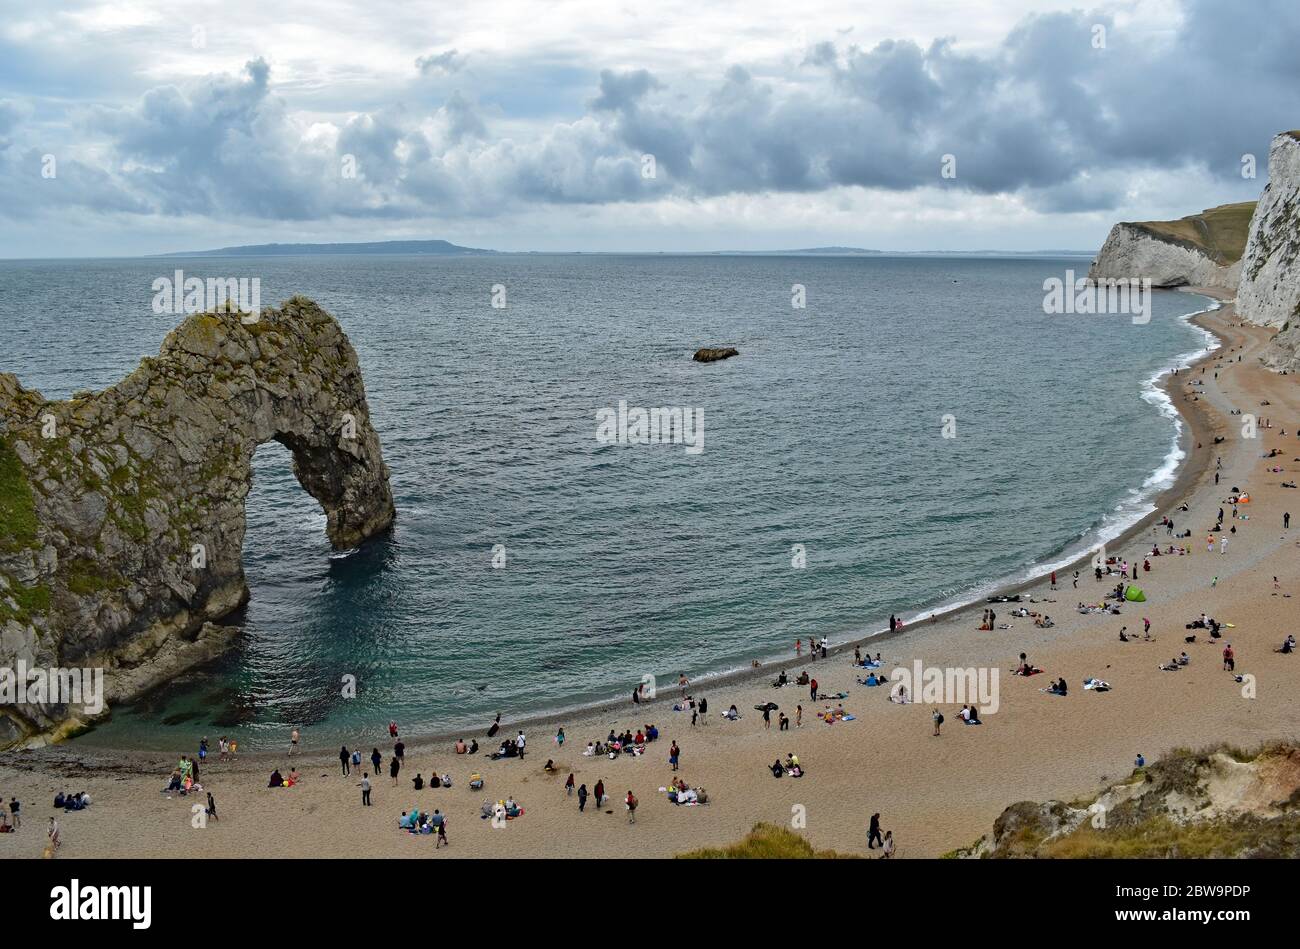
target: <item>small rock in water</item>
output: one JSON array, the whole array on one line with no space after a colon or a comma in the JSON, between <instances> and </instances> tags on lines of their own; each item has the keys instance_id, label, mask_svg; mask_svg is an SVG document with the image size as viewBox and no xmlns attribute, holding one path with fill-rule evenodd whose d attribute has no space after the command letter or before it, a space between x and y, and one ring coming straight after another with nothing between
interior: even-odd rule
<instances>
[{"instance_id":1,"label":"small rock in water","mask_svg":"<svg viewBox=\"0 0 1300 949\"><path fill-rule=\"evenodd\" d=\"M729 348L701 348L695 352L693 359L698 362L709 362L722 360L739 354L737 349L728 347Z\"/></svg>"}]
</instances>

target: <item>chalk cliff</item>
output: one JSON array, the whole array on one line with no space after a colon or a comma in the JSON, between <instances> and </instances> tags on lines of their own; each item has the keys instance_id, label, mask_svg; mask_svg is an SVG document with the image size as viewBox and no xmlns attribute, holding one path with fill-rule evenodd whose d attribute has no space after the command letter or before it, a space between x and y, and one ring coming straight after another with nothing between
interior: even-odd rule
<instances>
[{"instance_id":1,"label":"chalk cliff","mask_svg":"<svg viewBox=\"0 0 1300 949\"><path fill-rule=\"evenodd\" d=\"M1123 222L1113 227L1089 271L1091 280L1150 278L1155 287L1202 286L1235 290L1240 279L1247 228L1254 202L1216 207L1175 221Z\"/></svg>"},{"instance_id":2,"label":"chalk cliff","mask_svg":"<svg viewBox=\"0 0 1300 949\"><path fill-rule=\"evenodd\" d=\"M292 452L295 476L326 512L328 537L335 548L350 548L390 527L395 515L388 475L370 417L357 355L335 319L309 300L295 298L246 325L237 312L191 315L166 337L158 356L144 359L135 371L110 389L56 403L22 387L14 375L0 373L0 667L104 667L106 701L121 701L221 652L236 631L214 624L247 601L241 556L253 453L263 442L278 441ZM0 705L0 746L38 743L76 732L89 718L84 705L49 703Z\"/></svg>"},{"instance_id":3,"label":"chalk cliff","mask_svg":"<svg viewBox=\"0 0 1300 949\"><path fill-rule=\"evenodd\" d=\"M1242 264L1241 282L1237 297L1237 312L1250 322L1281 329L1264 355L1264 363L1277 370L1300 371L1300 132L1292 131L1276 136L1270 148L1269 179L1252 220Z\"/></svg>"}]
</instances>

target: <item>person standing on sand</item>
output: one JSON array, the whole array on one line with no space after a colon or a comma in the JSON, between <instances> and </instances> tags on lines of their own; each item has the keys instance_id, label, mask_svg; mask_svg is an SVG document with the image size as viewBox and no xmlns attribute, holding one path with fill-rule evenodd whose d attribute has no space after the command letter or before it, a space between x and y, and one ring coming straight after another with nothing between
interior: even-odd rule
<instances>
[{"instance_id":1,"label":"person standing on sand","mask_svg":"<svg viewBox=\"0 0 1300 949\"><path fill-rule=\"evenodd\" d=\"M371 758L373 769L377 776L381 771L382 757L377 748L373 748Z\"/></svg>"},{"instance_id":2,"label":"person standing on sand","mask_svg":"<svg viewBox=\"0 0 1300 949\"><path fill-rule=\"evenodd\" d=\"M585 807L588 796L588 792L585 783L579 786L577 793L579 808L579 812L582 813L585 811Z\"/></svg>"},{"instance_id":3,"label":"person standing on sand","mask_svg":"<svg viewBox=\"0 0 1300 949\"><path fill-rule=\"evenodd\" d=\"M605 799L603 777L597 781L594 787L595 806L598 810L603 805Z\"/></svg>"},{"instance_id":4,"label":"person standing on sand","mask_svg":"<svg viewBox=\"0 0 1300 949\"><path fill-rule=\"evenodd\" d=\"M1232 647L1231 643L1226 644L1222 654L1223 658L1223 668L1227 671L1235 671L1235 653Z\"/></svg>"},{"instance_id":5,"label":"person standing on sand","mask_svg":"<svg viewBox=\"0 0 1300 949\"><path fill-rule=\"evenodd\" d=\"M523 731L519 731L516 741L516 745L518 753L518 757L522 760L525 754L526 737Z\"/></svg>"},{"instance_id":6,"label":"person standing on sand","mask_svg":"<svg viewBox=\"0 0 1300 949\"><path fill-rule=\"evenodd\" d=\"M368 773L363 773L363 778L360 785L362 793L362 802L363 806L371 806L371 802L370 798L371 792L371 784Z\"/></svg>"},{"instance_id":7,"label":"person standing on sand","mask_svg":"<svg viewBox=\"0 0 1300 949\"><path fill-rule=\"evenodd\" d=\"M818 690L818 681L814 678L810 680L810 700L814 702L817 700Z\"/></svg>"},{"instance_id":8,"label":"person standing on sand","mask_svg":"<svg viewBox=\"0 0 1300 949\"><path fill-rule=\"evenodd\" d=\"M299 730L295 727L291 732L290 741L289 755L293 755L297 750L299 744L300 738Z\"/></svg>"},{"instance_id":9,"label":"person standing on sand","mask_svg":"<svg viewBox=\"0 0 1300 949\"><path fill-rule=\"evenodd\" d=\"M51 816L47 833L50 846L52 850L57 850L60 845L60 826L55 818Z\"/></svg>"},{"instance_id":10,"label":"person standing on sand","mask_svg":"<svg viewBox=\"0 0 1300 949\"><path fill-rule=\"evenodd\" d=\"M343 776L349 776L350 772L350 754L345 745L341 747L339 754Z\"/></svg>"},{"instance_id":11,"label":"person standing on sand","mask_svg":"<svg viewBox=\"0 0 1300 949\"><path fill-rule=\"evenodd\" d=\"M935 737L940 737L940 727L944 721L944 717L940 711L936 708L932 709L933 733L931 734Z\"/></svg>"},{"instance_id":12,"label":"person standing on sand","mask_svg":"<svg viewBox=\"0 0 1300 949\"><path fill-rule=\"evenodd\" d=\"M892 858L895 850L895 845L892 830L885 834L883 845L883 852L880 859Z\"/></svg>"},{"instance_id":13,"label":"person standing on sand","mask_svg":"<svg viewBox=\"0 0 1300 949\"><path fill-rule=\"evenodd\" d=\"M770 708L765 706L762 712L765 730L770 730Z\"/></svg>"},{"instance_id":14,"label":"person standing on sand","mask_svg":"<svg viewBox=\"0 0 1300 949\"><path fill-rule=\"evenodd\" d=\"M680 750L674 738L669 753L669 759L672 771L676 772L679 767Z\"/></svg>"},{"instance_id":15,"label":"person standing on sand","mask_svg":"<svg viewBox=\"0 0 1300 949\"><path fill-rule=\"evenodd\" d=\"M707 699L703 697L699 700L699 713L700 723L702 726L707 725Z\"/></svg>"},{"instance_id":16,"label":"person standing on sand","mask_svg":"<svg viewBox=\"0 0 1300 949\"><path fill-rule=\"evenodd\" d=\"M392 779L393 786L396 787L398 782L398 777L401 767L401 759L395 756L390 760L390 775Z\"/></svg>"},{"instance_id":17,"label":"person standing on sand","mask_svg":"<svg viewBox=\"0 0 1300 949\"><path fill-rule=\"evenodd\" d=\"M880 827L880 814L876 813L871 816L868 834L868 848L873 850L876 843L880 843L883 846Z\"/></svg>"},{"instance_id":18,"label":"person standing on sand","mask_svg":"<svg viewBox=\"0 0 1300 949\"><path fill-rule=\"evenodd\" d=\"M393 751L395 759L404 763L404 743L399 740L395 743Z\"/></svg>"},{"instance_id":19,"label":"person standing on sand","mask_svg":"<svg viewBox=\"0 0 1300 949\"><path fill-rule=\"evenodd\" d=\"M802 706L797 704L796 709L796 728L801 727L802 713Z\"/></svg>"},{"instance_id":20,"label":"person standing on sand","mask_svg":"<svg viewBox=\"0 0 1300 949\"><path fill-rule=\"evenodd\" d=\"M1080 573L1078 570L1075 570L1073 574L1073 587L1077 590Z\"/></svg>"},{"instance_id":21,"label":"person standing on sand","mask_svg":"<svg viewBox=\"0 0 1300 949\"><path fill-rule=\"evenodd\" d=\"M566 796L572 796L575 788L575 777L574 772L570 771L566 780L565 786Z\"/></svg>"},{"instance_id":22,"label":"person standing on sand","mask_svg":"<svg viewBox=\"0 0 1300 949\"><path fill-rule=\"evenodd\" d=\"M16 831L21 826L20 813L20 803L16 797L11 797L9 808L11 814L13 827Z\"/></svg>"},{"instance_id":23,"label":"person standing on sand","mask_svg":"<svg viewBox=\"0 0 1300 949\"><path fill-rule=\"evenodd\" d=\"M1056 590L1057 586L1057 575L1055 570L1051 571L1050 586L1051 590Z\"/></svg>"},{"instance_id":24,"label":"person standing on sand","mask_svg":"<svg viewBox=\"0 0 1300 949\"><path fill-rule=\"evenodd\" d=\"M628 824L635 824L635 812L639 802L629 788L625 800L625 804L628 814Z\"/></svg>"},{"instance_id":25,"label":"person standing on sand","mask_svg":"<svg viewBox=\"0 0 1300 949\"><path fill-rule=\"evenodd\" d=\"M1290 516L1289 512L1284 512L1283 519L1283 523L1284 529L1289 529Z\"/></svg>"}]
</instances>

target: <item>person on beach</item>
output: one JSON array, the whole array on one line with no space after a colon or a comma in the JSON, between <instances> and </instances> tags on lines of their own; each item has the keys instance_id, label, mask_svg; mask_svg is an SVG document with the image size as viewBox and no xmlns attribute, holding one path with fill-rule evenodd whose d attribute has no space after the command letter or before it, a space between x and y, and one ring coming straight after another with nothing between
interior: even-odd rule
<instances>
[{"instance_id":1,"label":"person on beach","mask_svg":"<svg viewBox=\"0 0 1300 949\"><path fill-rule=\"evenodd\" d=\"M1231 643L1227 643L1222 653L1224 670L1231 672L1235 670L1235 653Z\"/></svg>"},{"instance_id":2,"label":"person on beach","mask_svg":"<svg viewBox=\"0 0 1300 949\"><path fill-rule=\"evenodd\" d=\"M701 697L698 704L699 717L701 726L707 725L707 710L708 706L706 698Z\"/></svg>"},{"instance_id":3,"label":"person on beach","mask_svg":"<svg viewBox=\"0 0 1300 949\"><path fill-rule=\"evenodd\" d=\"M60 828L59 824L55 818L51 816L47 832L50 850L57 850L60 845Z\"/></svg>"},{"instance_id":4,"label":"person on beach","mask_svg":"<svg viewBox=\"0 0 1300 949\"><path fill-rule=\"evenodd\" d=\"M599 778L594 787L595 805L598 809L604 805L605 800L604 785L603 778Z\"/></svg>"},{"instance_id":5,"label":"person on beach","mask_svg":"<svg viewBox=\"0 0 1300 949\"><path fill-rule=\"evenodd\" d=\"M390 762L390 774L393 786L396 787L398 782L398 777L401 767L401 759L397 757L393 757Z\"/></svg>"},{"instance_id":6,"label":"person on beach","mask_svg":"<svg viewBox=\"0 0 1300 949\"><path fill-rule=\"evenodd\" d=\"M1051 571L1050 585L1050 589L1054 591L1057 587L1057 575L1055 570Z\"/></svg>"},{"instance_id":7,"label":"person on beach","mask_svg":"<svg viewBox=\"0 0 1300 949\"><path fill-rule=\"evenodd\" d=\"M1135 769L1141 769L1145 767L1146 761L1144 754L1138 753L1135 759Z\"/></svg>"},{"instance_id":8,"label":"person on beach","mask_svg":"<svg viewBox=\"0 0 1300 949\"><path fill-rule=\"evenodd\" d=\"M388 727L390 738L395 740L398 736L398 727L395 721L390 720Z\"/></svg>"},{"instance_id":9,"label":"person on beach","mask_svg":"<svg viewBox=\"0 0 1300 949\"><path fill-rule=\"evenodd\" d=\"M677 771L679 767L680 750L675 740L673 740L669 752L669 759L672 771Z\"/></svg>"},{"instance_id":10,"label":"person on beach","mask_svg":"<svg viewBox=\"0 0 1300 949\"><path fill-rule=\"evenodd\" d=\"M932 711L932 715L933 729L932 736L936 737L940 737L940 728L944 720L944 717L940 711L935 707Z\"/></svg>"},{"instance_id":11,"label":"person on beach","mask_svg":"<svg viewBox=\"0 0 1300 949\"><path fill-rule=\"evenodd\" d=\"M802 724L802 706L797 704L796 709L796 728L800 728Z\"/></svg>"},{"instance_id":12,"label":"person on beach","mask_svg":"<svg viewBox=\"0 0 1300 949\"><path fill-rule=\"evenodd\" d=\"M764 730L770 730L770 726L771 722L770 717L770 708L765 706L762 711L764 726Z\"/></svg>"},{"instance_id":13,"label":"person on beach","mask_svg":"<svg viewBox=\"0 0 1300 949\"><path fill-rule=\"evenodd\" d=\"M883 852L881 856L882 859L891 858L895 851L895 844L892 830L885 834L883 842Z\"/></svg>"},{"instance_id":14,"label":"person on beach","mask_svg":"<svg viewBox=\"0 0 1300 949\"><path fill-rule=\"evenodd\" d=\"M517 750L518 756L522 761L525 751L526 737L523 731L519 731L515 743Z\"/></svg>"},{"instance_id":15,"label":"person on beach","mask_svg":"<svg viewBox=\"0 0 1300 949\"><path fill-rule=\"evenodd\" d=\"M447 834L447 826L448 822L445 815L441 815L436 808L434 814L430 822L436 827L437 837L435 844L435 850L444 845L449 845Z\"/></svg>"},{"instance_id":16,"label":"person on beach","mask_svg":"<svg viewBox=\"0 0 1300 949\"><path fill-rule=\"evenodd\" d=\"M291 732L290 740L289 755L293 755L297 750L300 739L300 734L297 728L294 728Z\"/></svg>"},{"instance_id":17,"label":"person on beach","mask_svg":"<svg viewBox=\"0 0 1300 949\"><path fill-rule=\"evenodd\" d=\"M680 690L681 698L685 699L687 696L687 690L689 685L689 681L685 673L679 673L679 679L678 683Z\"/></svg>"},{"instance_id":18,"label":"person on beach","mask_svg":"<svg viewBox=\"0 0 1300 949\"><path fill-rule=\"evenodd\" d=\"M1284 529L1289 529L1290 516L1289 512L1285 512L1283 516L1283 523Z\"/></svg>"},{"instance_id":19,"label":"person on beach","mask_svg":"<svg viewBox=\"0 0 1300 949\"><path fill-rule=\"evenodd\" d=\"M349 776L350 772L350 754L345 745L340 748L339 757L343 776Z\"/></svg>"},{"instance_id":20,"label":"person on beach","mask_svg":"<svg viewBox=\"0 0 1300 949\"><path fill-rule=\"evenodd\" d=\"M812 678L809 683L810 687L810 700L814 702L817 701L818 689L818 683L816 679Z\"/></svg>"},{"instance_id":21,"label":"person on beach","mask_svg":"<svg viewBox=\"0 0 1300 949\"><path fill-rule=\"evenodd\" d=\"M497 733L499 731L501 714L497 712L494 721L487 731L487 737L494 737Z\"/></svg>"},{"instance_id":22,"label":"person on beach","mask_svg":"<svg viewBox=\"0 0 1300 949\"><path fill-rule=\"evenodd\" d=\"M638 800L629 788L625 800L625 806L627 810L629 824L635 824L635 814L638 804Z\"/></svg>"},{"instance_id":23,"label":"person on beach","mask_svg":"<svg viewBox=\"0 0 1300 949\"><path fill-rule=\"evenodd\" d=\"M1077 590L1080 573L1078 570L1075 570L1073 574L1073 587Z\"/></svg>"},{"instance_id":24,"label":"person on beach","mask_svg":"<svg viewBox=\"0 0 1300 949\"><path fill-rule=\"evenodd\" d=\"M377 776L381 771L382 757L377 748L373 748L371 758L373 769Z\"/></svg>"},{"instance_id":25,"label":"person on beach","mask_svg":"<svg viewBox=\"0 0 1300 949\"><path fill-rule=\"evenodd\" d=\"M588 792L585 783L579 786L577 793L579 809L580 814L584 812L588 796Z\"/></svg>"},{"instance_id":26,"label":"person on beach","mask_svg":"<svg viewBox=\"0 0 1300 949\"><path fill-rule=\"evenodd\" d=\"M212 793L209 791L207 794L207 800L206 815L212 820L219 820L218 816L216 804Z\"/></svg>"},{"instance_id":27,"label":"person on beach","mask_svg":"<svg viewBox=\"0 0 1300 949\"><path fill-rule=\"evenodd\" d=\"M868 848L873 849L878 842L883 848L883 843L880 826L880 813L874 813L870 819L868 835Z\"/></svg>"},{"instance_id":28,"label":"person on beach","mask_svg":"<svg viewBox=\"0 0 1300 949\"><path fill-rule=\"evenodd\" d=\"M394 758L404 763L404 752L405 746L403 742L399 740L394 745L393 751L394 753Z\"/></svg>"},{"instance_id":29,"label":"person on beach","mask_svg":"<svg viewBox=\"0 0 1300 949\"><path fill-rule=\"evenodd\" d=\"M565 788L566 796L572 796L575 789L575 777L574 772L570 771L565 783Z\"/></svg>"},{"instance_id":30,"label":"person on beach","mask_svg":"<svg viewBox=\"0 0 1300 949\"><path fill-rule=\"evenodd\" d=\"M352 769L356 770L360 770L361 764L361 754L359 750L353 750L351 754L350 764Z\"/></svg>"},{"instance_id":31,"label":"person on beach","mask_svg":"<svg viewBox=\"0 0 1300 949\"><path fill-rule=\"evenodd\" d=\"M363 778L360 784L362 795L362 802L363 806L371 806L370 793L371 795L371 784L368 773L363 773Z\"/></svg>"}]
</instances>

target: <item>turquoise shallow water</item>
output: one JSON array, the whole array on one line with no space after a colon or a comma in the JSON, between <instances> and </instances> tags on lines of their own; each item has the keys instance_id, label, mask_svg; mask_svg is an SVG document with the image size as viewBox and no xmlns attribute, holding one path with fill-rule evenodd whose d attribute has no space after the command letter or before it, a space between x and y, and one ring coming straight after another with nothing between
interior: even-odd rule
<instances>
[{"instance_id":1,"label":"turquoise shallow water","mask_svg":"<svg viewBox=\"0 0 1300 949\"><path fill-rule=\"evenodd\" d=\"M1138 518L1176 470L1176 416L1150 382L1206 338L1179 318L1206 304L1185 294L1157 292L1149 325L1121 316L1045 316L1042 280L1086 267L1084 260L1024 259L519 256L454 259L391 257L0 262L0 367L53 398L113 383L158 346L173 320L151 312L152 281L182 266L192 276L259 276L264 304L305 293L337 315L359 352L399 511L393 536L344 558L329 550L320 509L295 483L286 451L267 445L257 455L245 560L252 595L241 644L219 663L118 711L81 742L171 748L205 734L238 733L249 743L299 724L322 742L357 740L394 717L410 732L439 730L625 694L647 673L664 680L739 667L815 634L843 640L882 626L886 617L968 598L1037 564L1061 559ZM596 412L619 404L704 410L704 451L696 455L679 445L604 445L596 439ZM734 344L740 357L707 366L690 361L696 347ZM791 309L791 284L807 287L807 309ZM506 287L507 309L491 308L491 287ZM490 567L495 544L506 546L506 568ZM357 697L342 697L342 676L357 677ZM807 567L792 567L793 545L805 545ZM955 417L956 438L942 438L943 416Z\"/></svg>"}]
</instances>

